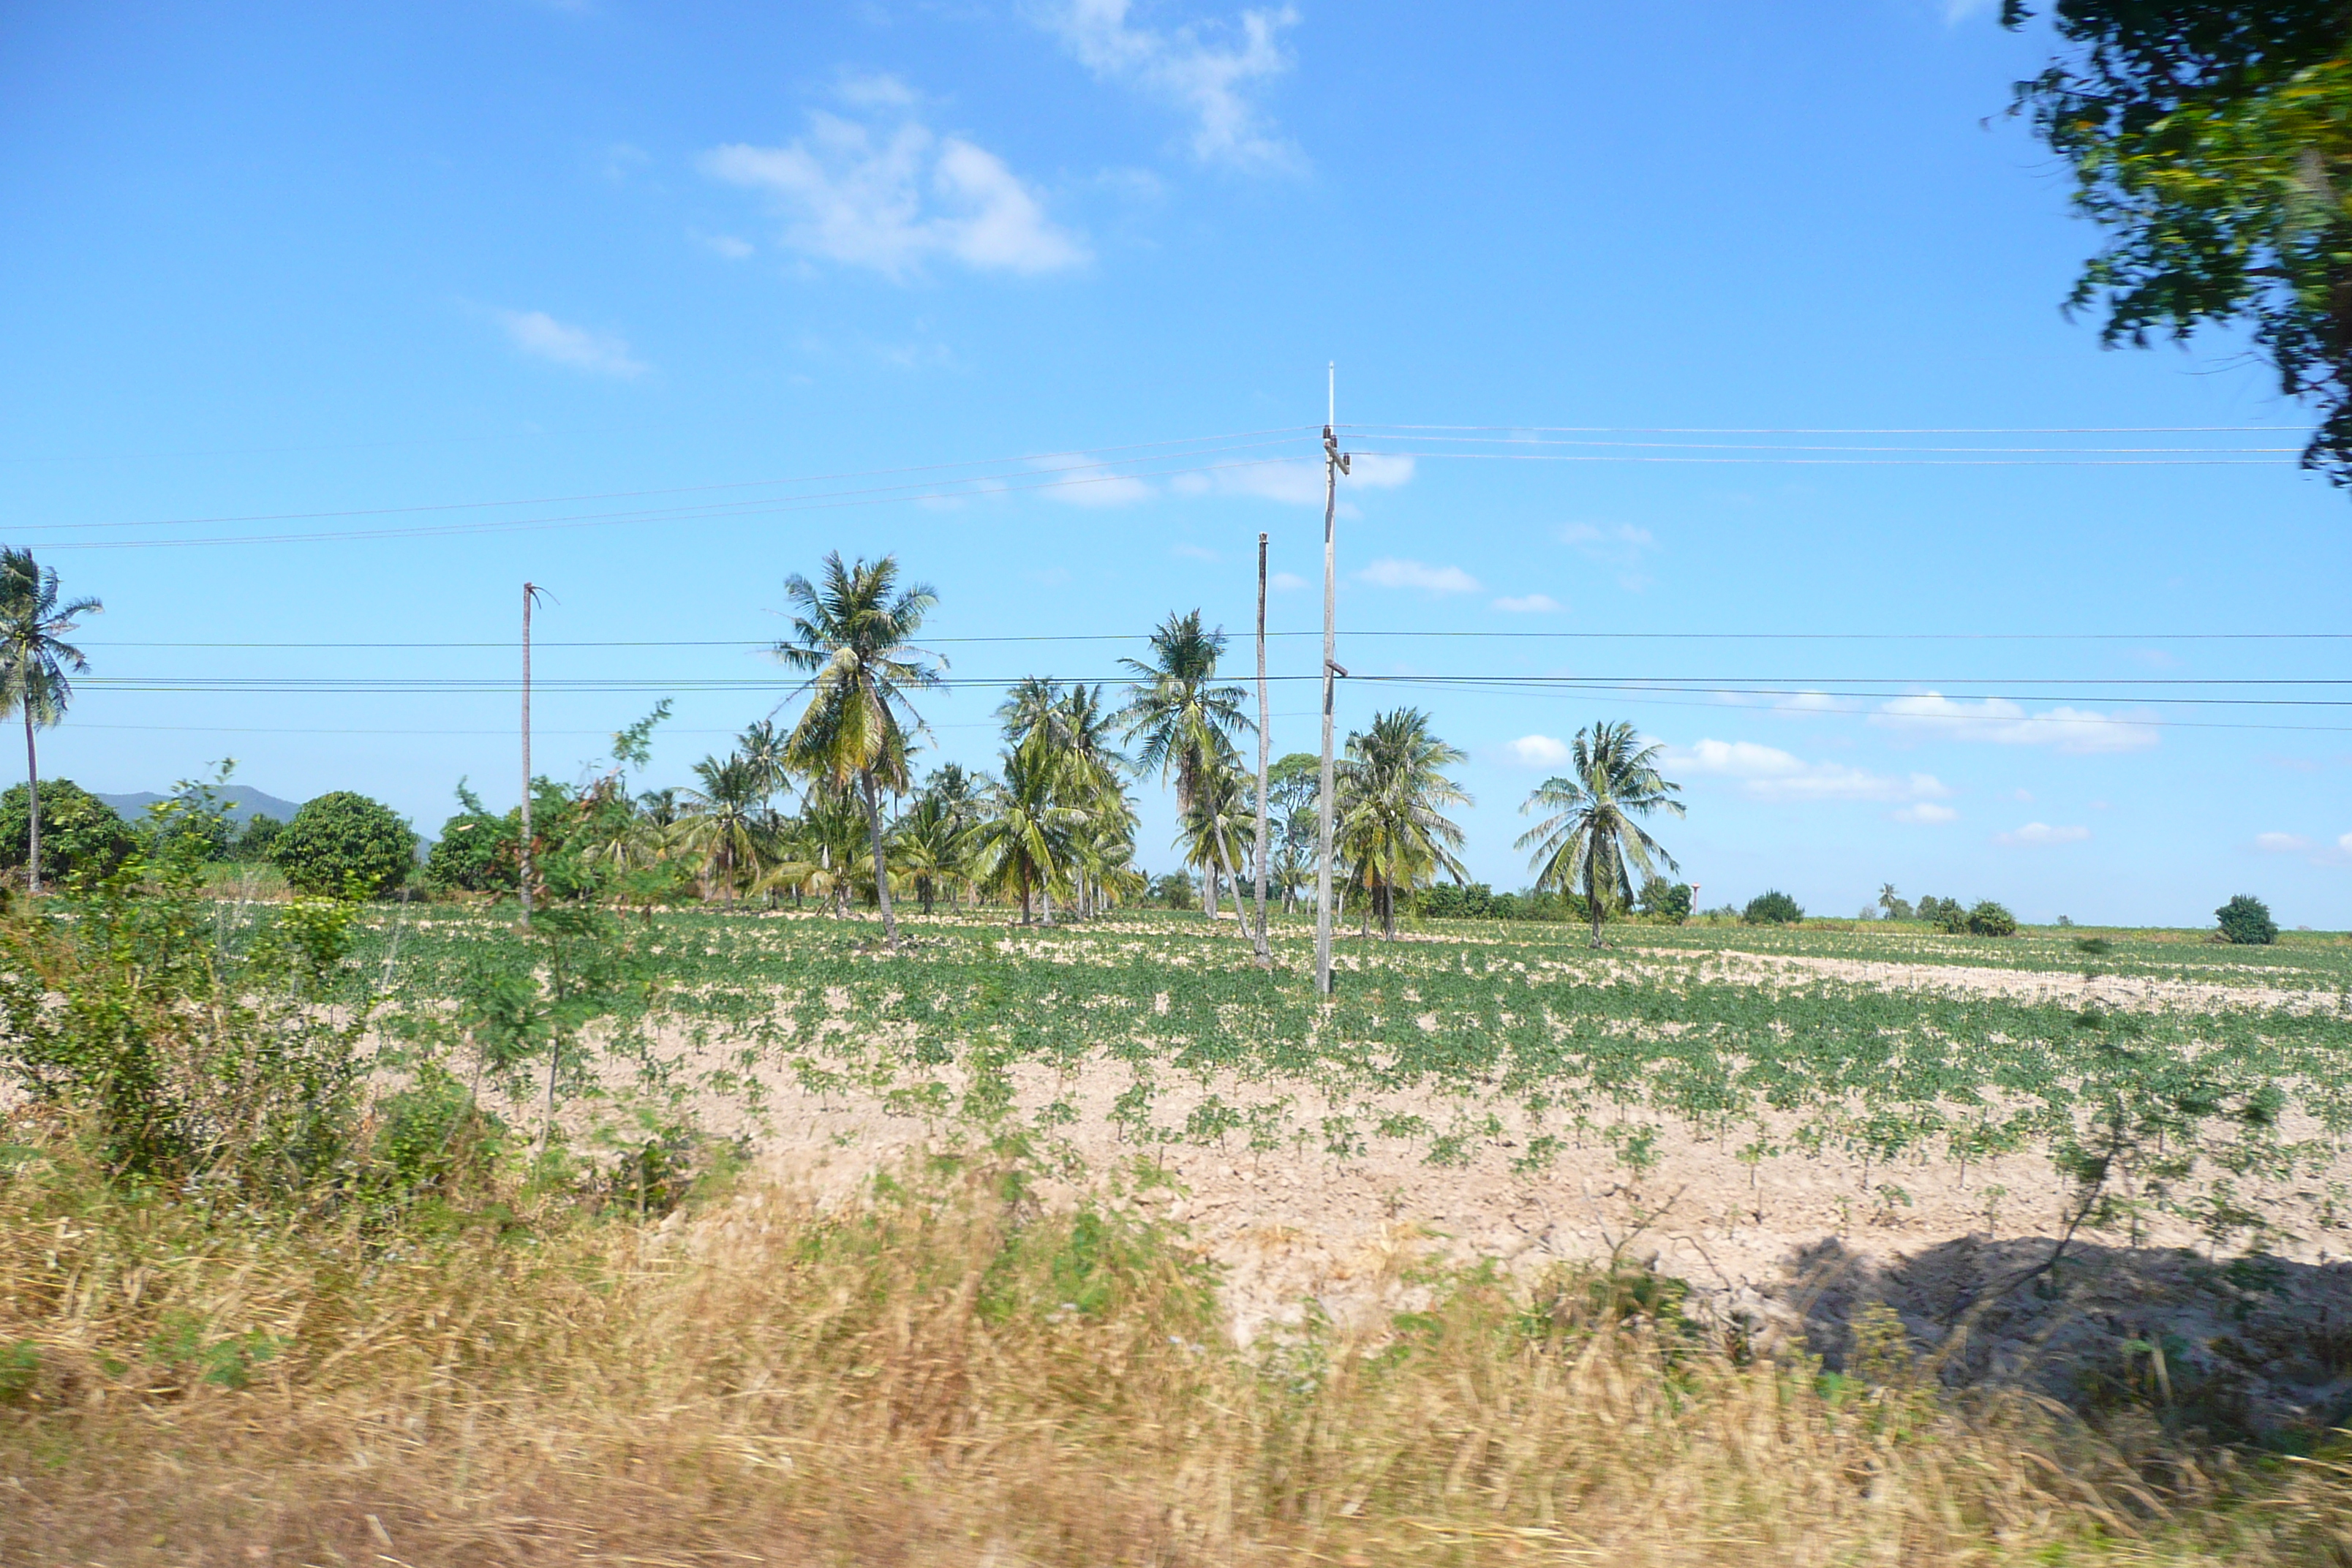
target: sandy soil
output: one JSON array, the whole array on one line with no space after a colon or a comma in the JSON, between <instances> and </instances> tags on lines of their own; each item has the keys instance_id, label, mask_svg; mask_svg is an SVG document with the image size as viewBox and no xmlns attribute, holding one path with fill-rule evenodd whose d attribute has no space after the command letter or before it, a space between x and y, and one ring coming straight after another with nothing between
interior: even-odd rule
<instances>
[{"instance_id":1,"label":"sandy soil","mask_svg":"<svg viewBox=\"0 0 2352 1568\"><path fill-rule=\"evenodd\" d=\"M1948 994L1995 996L2024 1004L2058 1003L2078 1006L2095 1003L2108 1009L2209 1013L2238 1009L2278 1009L2296 1013L2337 1013L2345 1000L2335 990L2268 987L2107 974L2087 977L2081 973L1732 952L1695 954L1685 950L1626 949L1648 958L1698 969L1711 980L1786 985L1820 976L1889 991L1936 992Z\"/></svg>"},{"instance_id":2,"label":"sandy soil","mask_svg":"<svg viewBox=\"0 0 2352 1568\"><path fill-rule=\"evenodd\" d=\"M2138 1345L2168 1346L2164 1379L2208 1394L2229 1420L2268 1426L2343 1420L2352 1406L2352 1157L2309 1180L2240 1183L2235 1197L2286 1233L2269 1241L2273 1260L2230 1272L2231 1251L2179 1224L2159 1225L2135 1248L2084 1236L2055 1274L2042 1268L2064 1224L2065 1188L2045 1155L2029 1153L1962 1167L1942 1160L1868 1168L1850 1155L1789 1152L1743 1163L1746 1126L1721 1143L1669 1122L1654 1131L1655 1164L1638 1174L1593 1131L1531 1170L1518 1107L1423 1090L1329 1104L1305 1084L1229 1076L1162 1080L1151 1110L1156 1127L1176 1127L1210 1093L1234 1109L1281 1106L1282 1142L1255 1150L1240 1131L1217 1144L1129 1141L1110 1112L1135 1079L1126 1065L1104 1058L1061 1078L1037 1067L1015 1069L1017 1117L1063 1100L1076 1115L1053 1131L1083 1171L1055 1194L1069 1201L1084 1187L1176 1220L1220 1267L1233 1332L1245 1343L1317 1312L1339 1324L1371 1330L1427 1301L1426 1266L1495 1259L1523 1277L1562 1264L1631 1263L1687 1279L1706 1320L1765 1353L1801 1347L1839 1364L1864 1307L1887 1303L1948 1380L2026 1382L2074 1401L2158 1375ZM872 1092L810 1092L779 1065L761 1072L769 1103L755 1119L732 1100L702 1104L705 1124L750 1138L770 1179L841 1202L879 1166L957 1136L950 1124L897 1111ZM1705 955L1707 970L1759 984L1801 983L1812 973L1906 991L1961 991L2139 1008L2339 1005L2336 996L2145 980L1734 953ZM1431 1134L1384 1139L1371 1131L1380 1117L1412 1116L1441 1132L1493 1114L1503 1129L1465 1140L1461 1164L1431 1163ZM1334 1153L1319 1130L1334 1112L1354 1118L1356 1144ZM691 1070L693 1051L679 1038L664 1043Z\"/></svg>"}]
</instances>

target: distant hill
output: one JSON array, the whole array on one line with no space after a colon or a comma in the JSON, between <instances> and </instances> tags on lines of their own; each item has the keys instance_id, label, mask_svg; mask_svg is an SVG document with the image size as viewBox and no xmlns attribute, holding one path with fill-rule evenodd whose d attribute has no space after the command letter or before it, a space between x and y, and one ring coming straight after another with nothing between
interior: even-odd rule
<instances>
[{"instance_id":1,"label":"distant hill","mask_svg":"<svg viewBox=\"0 0 2352 1568\"><path fill-rule=\"evenodd\" d=\"M215 794L227 808L226 814L230 821L240 825L255 816L267 815L282 822L290 821L299 805L246 786L232 784L216 788ZM94 797L109 805L128 820L136 821L144 816L147 806L171 797L155 792L109 794L93 792Z\"/></svg>"}]
</instances>

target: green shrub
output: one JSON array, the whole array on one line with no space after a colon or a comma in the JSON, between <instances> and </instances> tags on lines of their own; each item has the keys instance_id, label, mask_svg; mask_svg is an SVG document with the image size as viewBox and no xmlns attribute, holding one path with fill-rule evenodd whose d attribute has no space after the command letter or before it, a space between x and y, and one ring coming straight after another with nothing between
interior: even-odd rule
<instances>
[{"instance_id":1,"label":"green shrub","mask_svg":"<svg viewBox=\"0 0 2352 1568\"><path fill-rule=\"evenodd\" d=\"M1997 901L1987 900L1979 902L1969 910L1967 918L1967 930L1973 934L1999 937L2011 936L2017 932L2018 924L2012 913Z\"/></svg>"},{"instance_id":2,"label":"green shrub","mask_svg":"<svg viewBox=\"0 0 2352 1568\"><path fill-rule=\"evenodd\" d=\"M2215 912L2220 932L2228 942L2243 945L2268 945L2275 942L2279 931L2263 901L2252 896L2241 894L2233 897Z\"/></svg>"},{"instance_id":3,"label":"green shrub","mask_svg":"<svg viewBox=\"0 0 2352 1568\"><path fill-rule=\"evenodd\" d=\"M1668 881L1662 877L1653 876L1644 880L1639 898L1639 907L1643 914L1675 924L1684 923L1691 915L1694 900L1692 889L1686 884Z\"/></svg>"},{"instance_id":4,"label":"green shrub","mask_svg":"<svg viewBox=\"0 0 2352 1568\"><path fill-rule=\"evenodd\" d=\"M316 896L337 896L354 887L362 896L375 897L399 887L414 867L415 837L407 825L385 805L352 792L332 792L306 803L272 845L270 858L298 891Z\"/></svg>"},{"instance_id":5,"label":"green shrub","mask_svg":"<svg viewBox=\"0 0 2352 1568\"><path fill-rule=\"evenodd\" d=\"M257 814L247 820L230 846L230 858L243 863L265 863L269 860L271 848L285 829L286 824L266 814Z\"/></svg>"},{"instance_id":6,"label":"green shrub","mask_svg":"<svg viewBox=\"0 0 2352 1568\"><path fill-rule=\"evenodd\" d=\"M45 879L60 879L79 873L99 878L112 873L137 847L137 834L113 808L67 779L46 779L40 784L42 868ZM27 787L19 784L0 794L0 868L24 868L28 860L29 820Z\"/></svg>"},{"instance_id":7,"label":"green shrub","mask_svg":"<svg viewBox=\"0 0 2352 1568\"><path fill-rule=\"evenodd\" d=\"M484 891L514 889L519 884L520 811L499 817L482 812L465 812L448 818L428 855L423 875L427 886L438 891Z\"/></svg>"},{"instance_id":8,"label":"green shrub","mask_svg":"<svg viewBox=\"0 0 2352 1568\"><path fill-rule=\"evenodd\" d=\"M1180 872L1162 874L1151 881L1147 898L1147 902L1175 910L1190 910L1199 908L1192 880L1189 875Z\"/></svg>"},{"instance_id":9,"label":"green shrub","mask_svg":"<svg viewBox=\"0 0 2352 1568\"><path fill-rule=\"evenodd\" d=\"M1802 909L1791 896L1773 889L1760 894L1750 900L1742 912L1742 917L1748 923L1778 925L1800 923L1804 917Z\"/></svg>"},{"instance_id":10,"label":"green shrub","mask_svg":"<svg viewBox=\"0 0 2352 1568\"><path fill-rule=\"evenodd\" d=\"M1969 931L1969 910L1958 900L1926 896L1917 904L1917 919L1948 934L1961 934Z\"/></svg>"}]
</instances>

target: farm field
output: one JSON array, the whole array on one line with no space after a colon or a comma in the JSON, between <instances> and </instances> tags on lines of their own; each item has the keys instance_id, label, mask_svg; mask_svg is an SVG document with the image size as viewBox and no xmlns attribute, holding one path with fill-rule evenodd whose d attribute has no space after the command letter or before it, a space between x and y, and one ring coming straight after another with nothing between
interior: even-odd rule
<instances>
[{"instance_id":1,"label":"farm field","mask_svg":"<svg viewBox=\"0 0 2352 1568\"><path fill-rule=\"evenodd\" d=\"M1024 930L996 913L912 919L895 955L865 921L786 912L665 914L635 929L641 1002L615 1023L598 1077L615 1104L666 1105L743 1140L775 1178L837 1197L911 1147L975 1146L1016 1132L1064 1173L1066 1194L1110 1180L1216 1261L1233 1330L1243 1341L1311 1315L1367 1327L1425 1300L1417 1268L1493 1260L1524 1276L1563 1262L1636 1262L1686 1282L1715 1315L1770 1344L1799 1340L1833 1353L1852 1309L1885 1299L1932 1344L1979 1298L1978 1345L1952 1374L1994 1371L2072 1395L2083 1357L2217 1314L2278 1325L2352 1310L2340 1266L2352 1224L2352 1089L2343 1061L2352 1039L2352 943L2306 933L2252 953L2166 933L2046 931L2010 940L1855 930L1614 927L1598 952L1580 927L1438 921L1395 942L1346 937L1336 1000L1318 1009L1307 977L1311 926L1277 925L1276 973L1259 972L1231 922L1154 912ZM448 994L489 926L435 911L379 932L412 994ZM2352 1389L2331 1362L2247 1352L2234 1385L2269 1420L2309 1423ZM2075 1267L2100 1260L2069 1300L2022 1287L2066 1235ZM2137 1304L2088 1343L2077 1343L2083 1302L2104 1289ZM2263 1259L2263 1291L2216 1296L2208 1277L2249 1254Z\"/></svg>"}]
</instances>

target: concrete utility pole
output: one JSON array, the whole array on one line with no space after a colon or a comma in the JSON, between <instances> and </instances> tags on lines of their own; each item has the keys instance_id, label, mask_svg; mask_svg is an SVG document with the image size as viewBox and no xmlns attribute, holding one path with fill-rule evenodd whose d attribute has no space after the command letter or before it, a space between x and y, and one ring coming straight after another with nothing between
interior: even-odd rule
<instances>
[{"instance_id":1,"label":"concrete utility pole","mask_svg":"<svg viewBox=\"0 0 2352 1568\"><path fill-rule=\"evenodd\" d=\"M1334 742L1335 678L1343 672L1336 661L1336 478L1349 470L1349 456L1339 451L1336 435L1336 364L1329 371L1328 421L1323 433L1327 474L1324 578L1323 693L1318 801L1318 847L1316 982L1318 994L1328 996L1332 989L1331 960L1335 774Z\"/></svg>"},{"instance_id":2,"label":"concrete utility pole","mask_svg":"<svg viewBox=\"0 0 2352 1568\"><path fill-rule=\"evenodd\" d=\"M1270 721L1266 660L1266 622L1268 546L1269 534L1261 531L1258 543L1258 585L1256 628L1257 690L1259 710L1255 866L1255 952L1261 966L1272 967L1267 921L1268 842L1268 789Z\"/></svg>"},{"instance_id":3,"label":"concrete utility pole","mask_svg":"<svg viewBox=\"0 0 2352 1568\"><path fill-rule=\"evenodd\" d=\"M519 887L522 924L530 925L532 910L532 806L531 789L530 642L532 608L541 590L528 581L523 586L522 614L520 739L521 777L520 828Z\"/></svg>"}]
</instances>

